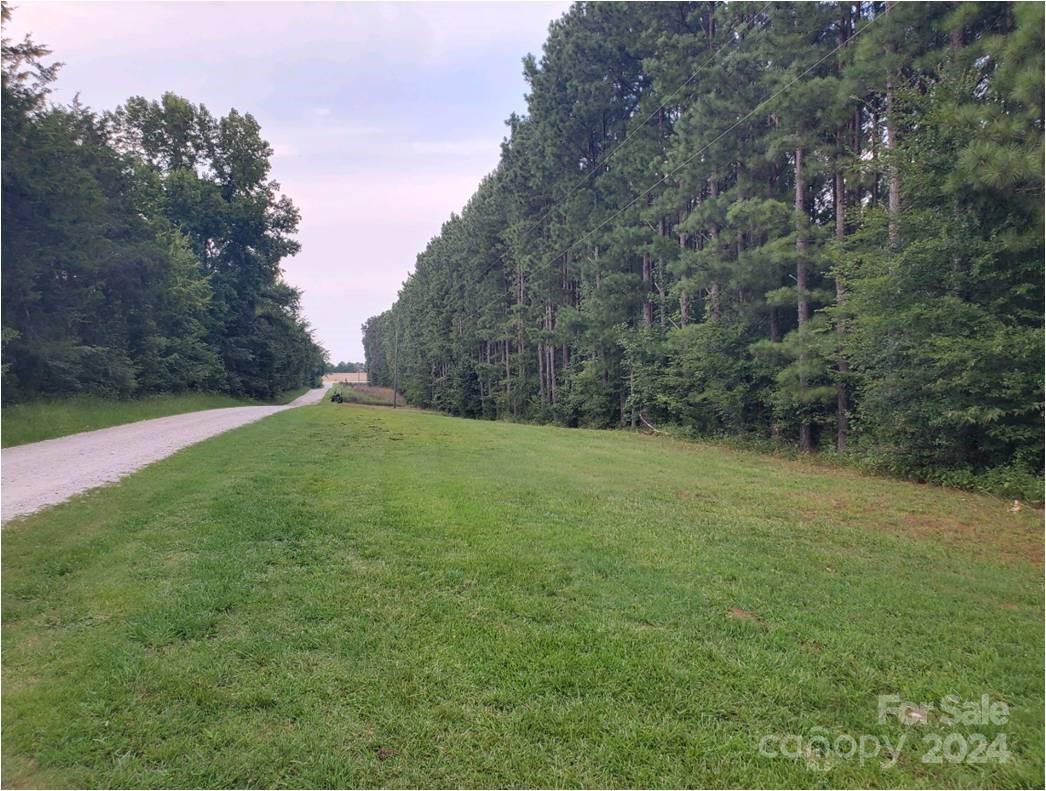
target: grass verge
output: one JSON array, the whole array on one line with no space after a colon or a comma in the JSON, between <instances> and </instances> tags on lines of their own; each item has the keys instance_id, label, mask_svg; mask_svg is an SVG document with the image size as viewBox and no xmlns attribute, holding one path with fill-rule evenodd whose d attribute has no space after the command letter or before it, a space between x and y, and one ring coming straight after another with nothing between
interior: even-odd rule
<instances>
[{"instance_id":1,"label":"grass verge","mask_svg":"<svg viewBox=\"0 0 1046 791\"><path fill-rule=\"evenodd\" d=\"M665 786L1015 787L1041 785L1043 773L1043 616L1041 515L994 499L658 437L462 420L429 413L326 404L285 412L201 443L109 487L6 526L3 544L3 785L12 787ZM877 721L877 696L894 694L917 703L949 697L1007 703L1010 715L1003 725L942 725L933 713L922 727ZM1010 761L924 763L930 734L1006 738ZM834 742L843 734L907 741L894 764L807 751L819 728ZM764 738L793 734L806 741L796 757L760 755Z\"/></svg>"},{"instance_id":2,"label":"grass verge","mask_svg":"<svg viewBox=\"0 0 1046 791\"><path fill-rule=\"evenodd\" d=\"M289 403L309 389L301 388L281 394L270 402L238 398L223 394L196 393L162 394L127 400L116 400L90 396L78 396L41 400L3 407L0 417L0 446L7 447L148 419L214 408L272 403L279 404Z\"/></svg>"},{"instance_id":3,"label":"grass verge","mask_svg":"<svg viewBox=\"0 0 1046 791\"><path fill-rule=\"evenodd\" d=\"M393 406L393 389L370 385L335 383L329 392L327 398L333 393L337 393L341 395L343 403L376 406ZM401 397L398 404L405 405Z\"/></svg>"}]
</instances>

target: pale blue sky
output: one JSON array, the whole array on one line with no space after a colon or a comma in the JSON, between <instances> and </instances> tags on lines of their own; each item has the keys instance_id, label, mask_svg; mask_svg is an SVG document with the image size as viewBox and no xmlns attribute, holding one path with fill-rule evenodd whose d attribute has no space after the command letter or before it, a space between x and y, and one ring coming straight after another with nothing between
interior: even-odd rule
<instances>
[{"instance_id":1,"label":"pale blue sky","mask_svg":"<svg viewBox=\"0 0 1046 791\"><path fill-rule=\"evenodd\" d=\"M156 98L169 89L222 115L232 107L254 114L274 149L273 174L302 212L301 253L284 264L286 280L302 289L305 313L334 360L363 360L359 324L389 306L419 253L451 212L459 211L484 175L495 167L508 115L525 109L521 60L529 51L539 55L549 22L567 10L566 2L505 3L85 2L16 2L9 37L29 32L64 62L54 98L68 102L78 92L82 103L99 110L111 109L133 94Z\"/></svg>"}]
</instances>

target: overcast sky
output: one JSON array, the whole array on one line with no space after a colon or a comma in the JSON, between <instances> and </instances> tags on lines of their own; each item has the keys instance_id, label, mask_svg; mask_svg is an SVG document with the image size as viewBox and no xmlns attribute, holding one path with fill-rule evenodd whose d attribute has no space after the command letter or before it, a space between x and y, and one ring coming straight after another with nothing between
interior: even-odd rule
<instances>
[{"instance_id":1,"label":"overcast sky","mask_svg":"<svg viewBox=\"0 0 1046 791\"><path fill-rule=\"evenodd\" d=\"M508 114L525 110L521 58L530 51L539 55L549 22L565 11L568 3L468 3L226 2L15 2L12 22L4 35L19 38L26 32L53 50L53 58L64 62L53 98L66 103L78 92L82 103L99 111L113 108L134 94L156 99L169 89L222 115L232 107L255 115L274 150L273 175L302 212L299 255L283 263L287 281L302 289L305 314L334 360L363 360L360 323L390 306L417 256L451 212L459 211L481 180L496 164Z\"/></svg>"}]
</instances>

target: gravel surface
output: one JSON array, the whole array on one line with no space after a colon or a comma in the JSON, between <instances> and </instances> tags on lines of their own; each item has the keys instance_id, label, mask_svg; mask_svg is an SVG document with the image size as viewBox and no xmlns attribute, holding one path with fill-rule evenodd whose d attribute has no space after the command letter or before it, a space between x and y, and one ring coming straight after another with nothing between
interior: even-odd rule
<instances>
[{"instance_id":1,"label":"gravel surface","mask_svg":"<svg viewBox=\"0 0 1046 791\"><path fill-rule=\"evenodd\" d=\"M164 458L189 445L287 409L319 402L327 390L321 387L309 391L288 405L232 407L199 411L127 424L4 449L0 455L0 518L3 522L61 502L88 489L117 480L151 463Z\"/></svg>"}]
</instances>

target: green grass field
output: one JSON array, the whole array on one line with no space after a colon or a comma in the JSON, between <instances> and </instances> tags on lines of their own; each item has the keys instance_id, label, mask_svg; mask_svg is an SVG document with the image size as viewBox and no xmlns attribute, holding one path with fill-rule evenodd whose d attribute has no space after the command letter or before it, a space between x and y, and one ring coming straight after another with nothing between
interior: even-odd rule
<instances>
[{"instance_id":1,"label":"green grass field","mask_svg":"<svg viewBox=\"0 0 1046 791\"><path fill-rule=\"evenodd\" d=\"M255 405L263 402L220 394L198 393L158 395L126 400L115 400L89 396L77 396L23 403L3 407L0 417L0 445L7 447L148 419L179 414L206 409L235 406ZM285 393L270 403L286 404L306 392L307 387Z\"/></svg>"},{"instance_id":2,"label":"green grass field","mask_svg":"<svg viewBox=\"0 0 1046 791\"><path fill-rule=\"evenodd\" d=\"M324 403L275 415L178 453L113 486L6 526L3 533L3 783L5 787L658 786L1041 786L1043 779L1043 543L1040 513L988 498L659 437L460 420L419 411ZM958 698L1007 703L1010 715L1003 725L877 722L877 696L891 694L916 702ZM973 749L958 762L923 763L933 738L955 733L971 745L1003 735L1011 758L1001 763ZM841 735L896 740L908 738L893 768L846 754ZM789 757L760 755L760 743L792 733L804 741ZM811 737L821 732L841 748L822 760Z\"/></svg>"}]
</instances>

